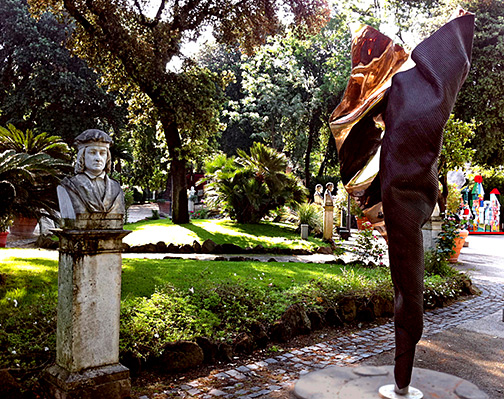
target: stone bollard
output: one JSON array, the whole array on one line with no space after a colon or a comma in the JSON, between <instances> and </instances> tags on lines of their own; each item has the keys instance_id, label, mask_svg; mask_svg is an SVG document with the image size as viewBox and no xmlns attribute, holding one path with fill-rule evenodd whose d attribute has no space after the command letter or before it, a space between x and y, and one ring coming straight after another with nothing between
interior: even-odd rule
<instances>
[{"instance_id":1,"label":"stone bollard","mask_svg":"<svg viewBox=\"0 0 504 399\"><path fill-rule=\"evenodd\" d=\"M301 237L301 238L306 240L308 237L308 231L309 225L307 224L301 224L300 227L301 233L300 231Z\"/></svg>"},{"instance_id":2,"label":"stone bollard","mask_svg":"<svg viewBox=\"0 0 504 399\"><path fill-rule=\"evenodd\" d=\"M432 216L425 224L422 228L423 242L424 251L432 250L436 248L436 241L437 237L441 231L442 222L442 218L439 216Z\"/></svg>"}]
</instances>

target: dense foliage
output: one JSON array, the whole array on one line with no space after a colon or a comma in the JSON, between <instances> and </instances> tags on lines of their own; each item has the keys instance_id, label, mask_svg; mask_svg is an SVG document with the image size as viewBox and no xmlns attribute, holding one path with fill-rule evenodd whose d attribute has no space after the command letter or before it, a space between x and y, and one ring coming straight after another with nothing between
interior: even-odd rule
<instances>
[{"instance_id":1,"label":"dense foliage","mask_svg":"<svg viewBox=\"0 0 504 399\"><path fill-rule=\"evenodd\" d=\"M118 131L124 123L125 110L115 105L115 96L98 85L99 76L82 60L72 55L65 45L72 30L72 25L65 21L58 22L53 15L46 13L36 20L29 15L27 0L1 0L0 5L0 125L13 124L22 130L31 129L63 137L68 144L73 143L74 137L86 129L91 127Z\"/></svg>"},{"instance_id":2,"label":"dense foliage","mask_svg":"<svg viewBox=\"0 0 504 399\"><path fill-rule=\"evenodd\" d=\"M327 9L324 0L296 1L285 3L274 0L250 0L241 2L208 0L204 1L162 1L157 4L151 2L97 1L30 0L34 11L51 10L59 15L68 14L76 23L72 44L73 50L100 71L106 82L113 88L128 94L130 107L135 118L151 121L150 126L156 125L162 133L171 161L171 172L173 184L173 220L177 223L188 222L186 179L186 161L192 151L204 148L208 137L214 135L220 127L218 113L221 101L220 95L224 83L222 78L192 62L185 62L179 72L167 67L169 63L180 55L180 47L183 42L200 36L203 28L212 27L218 40L225 43L240 43L248 52L264 41L265 36L278 32L281 25L279 15L281 11L291 11L295 25L306 26L308 32L319 27L326 19ZM281 9L282 4L288 7Z\"/></svg>"},{"instance_id":3,"label":"dense foliage","mask_svg":"<svg viewBox=\"0 0 504 399\"><path fill-rule=\"evenodd\" d=\"M269 147L256 142L250 149L250 155L239 149L237 158L221 155L206 164L206 176L208 183L207 199L219 202L224 212L240 223L257 223L272 211L284 205L293 205L302 202L306 199L307 192L299 179L287 171L288 163L286 156Z\"/></svg>"}]
</instances>

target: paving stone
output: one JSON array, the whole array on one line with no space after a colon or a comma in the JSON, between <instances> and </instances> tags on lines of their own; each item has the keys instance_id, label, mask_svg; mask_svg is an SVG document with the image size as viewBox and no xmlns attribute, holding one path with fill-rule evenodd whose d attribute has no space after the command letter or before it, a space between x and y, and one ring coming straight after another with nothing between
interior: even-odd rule
<instances>
[{"instance_id":1,"label":"paving stone","mask_svg":"<svg viewBox=\"0 0 504 399\"><path fill-rule=\"evenodd\" d=\"M260 367L264 368L268 366L268 363L267 363L263 361L259 361L254 364L258 365Z\"/></svg>"},{"instance_id":2,"label":"paving stone","mask_svg":"<svg viewBox=\"0 0 504 399\"><path fill-rule=\"evenodd\" d=\"M238 371L233 369L229 370L227 370L226 373L227 374L236 379L241 380L246 379L246 376Z\"/></svg>"},{"instance_id":3,"label":"paving stone","mask_svg":"<svg viewBox=\"0 0 504 399\"><path fill-rule=\"evenodd\" d=\"M245 366L250 370L256 370L260 368L261 367L256 364L249 364Z\"/></svg>"},{"instance_id":4,"label":"paving stone","mask_svg":"<svg viewBox=\"0 0 504 399\"><path fill-rule=\"evenodd\" d=\"M223 372L218 372L220 373L215 374L214 377L220 379L226 379L231 377L227 374Z\"/></svg>"},{"instance_id":5,"label":"paving stone","mask_svg":"<svg viewBox=\"0 0 504 399\"><path fill-rule=\"evenodd\" d=\"M218 389L211 389L209 392L210 395L214 396L221 397L226 395L226 393Z\"/></svg>"},{"instance_id":6,"label":"paving stone","mask_svg":"<svg viewBox=\"0 0 504 399\"><path fill-rule=\"evenodd\" d=\"M187 393L192 396L194 396L202 392L199 389L195 388L188 390Z\"/></svg>"},{"instance_id":7,"label":"paving stone","mask_svg":"<svg viewBox=\"0 0 504 399\"><path fill-rule=\"evenodd\" d=\"M236 370L242 373L247 373L251 371L251 369L245 366L241 366L236 369Z\"/></svg>"},{"instance_id":8,"label":"paving stone","mask_svg":"<svg viewBox=\"0 0 504 399\"><path fill-rule=\"evenodd\" d=\"M237 391L236 390L235 395L241 396L245 395L250 391L246 389L242 389Z\"/></svg>"},{"instance_id":9,"label":"paving stone","mask_svg":"<svg viewBox=\"0 0 504 399\"><path fill-rule=\"evenodd\" d=\"M278 361L272 358L267 358L269 359L265 359L265 363L266 362L269 364L274 364L278 363Z\"/></svg>"}]
</instances>

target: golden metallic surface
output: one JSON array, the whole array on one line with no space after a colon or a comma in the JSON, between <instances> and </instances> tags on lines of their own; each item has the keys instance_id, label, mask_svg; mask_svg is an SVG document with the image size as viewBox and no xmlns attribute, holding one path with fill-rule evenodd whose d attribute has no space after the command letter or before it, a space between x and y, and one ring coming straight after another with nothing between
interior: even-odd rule
<instances>
[{"instance_id":1,"label":"golden metallic surface","mask_svg":"<svg viewBox=\"0 0 504 399\"><path fill-rule=\"evenodd\" d=\"M352 72L345 92L341 102L333 112L329 120L332 133L335 139L338 153L350 133L362 135L361 140L367 140L366 131L356 132L351 131L357 123L367 117L383 99L394 75L399 71L405 69L409 55L402 47L394 44L392 40L375 29L366 25L359 25L354 27L352 37ZM379 172L380 146L373 153L362 154L359 161L365 165L353 176L344 176L345 188L350 195L356 200L374 227L386 237L381 202L374 204L368 204L365 193ZM384 132L385 127L380 114L374 117L374 124Z\"/></svg>"},{"instance_id":2,"label":"golden metallic surface","mask_svg":"<svg viewBox=\"0 0 504 399\"><path fill-rule=\"evenodd\" d=\"M352 46L352 69L350 78L342 101L333 112L329 120L332 132L336 140L338 151L353 126L377 104L384 96L386 89L390 86L392 77L408 59L408 53L401 47L393 43L391 39L370 26L362 25L353 33Z\"/></svg>"}]
</instances>

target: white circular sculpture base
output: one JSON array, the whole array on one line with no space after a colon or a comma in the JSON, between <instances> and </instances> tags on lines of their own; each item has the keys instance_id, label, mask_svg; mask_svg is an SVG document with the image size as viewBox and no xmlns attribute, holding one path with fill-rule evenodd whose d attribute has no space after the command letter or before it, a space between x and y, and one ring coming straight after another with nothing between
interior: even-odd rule
<instances>
[{"instance_id":1,"label":"white circular sculpture base","mask_svg":"<svg viewBox=\"0 0 504 399\"><path fill-rule=\"evenodd\" d=\"M407 394L401 395L403 394L398 394L395 390L395 384L390 384L382 386L379 390L379 393L382 398L389 399L423 399L423 393L419 390L415 388L410 386Z\"/></svg>"},{"instance_id":2,"label":"white circular sculpture base","mask_svg":"<svg viewBox=\"0 0 504 399\"><path fill-rule=\"evenodd\" d=\"M394 392L394 366L384 366L376 367L372 366L346 367L332 366L303 375L296 383L293 392L294 396L300 399L378 399L382 398L407 399L459 399L488 399L488 395L473 384L456 376L431 370L414 368L411 383L416 389L410 387L410 393L406 395L399 395ZM379 390L390 383L391 391L396 396L382 396ZM423 396L413 396L418 389Z\"/></svg>"}]
</instances>

